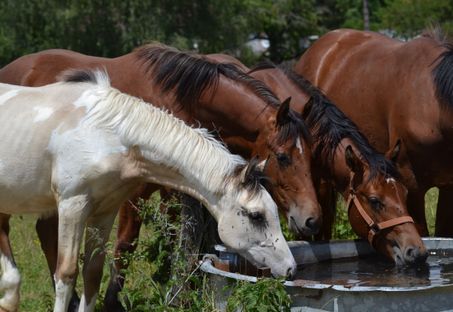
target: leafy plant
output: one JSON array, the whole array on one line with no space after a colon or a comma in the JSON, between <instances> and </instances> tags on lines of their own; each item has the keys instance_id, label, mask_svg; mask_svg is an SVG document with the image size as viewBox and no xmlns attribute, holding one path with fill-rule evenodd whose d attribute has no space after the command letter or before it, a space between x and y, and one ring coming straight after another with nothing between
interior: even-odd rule
<instances>
[{"instance_id":1,"label":"leafy plant","mask_svg":"<svg viewBox=\"0 0 453 312\"><path fill-rule=\"evenodd\" d=\"M342 198L338 198L337 203L336 213L333 232L332 233L333 239L353 239L358 237L354 232L349 222L347 210L344 200Z\"/></svg>"},{"instance_id":2,"label":"leafy plant","mask_svg":"<svg viewBox=\"0 0 453 312\"><path fill-rule=\"evenodd\" d=\"M262 278L264 279L259 279L257 283L243 282L245 281L238 282L234 288L231 295L228 300L227 305L227 311L230 312L239 311L248 312L285 311L290 311L291 300L285 289L282 280L269 278Z\"/></svg>"},{"instance_id":3,"label":"leafy plant","mask_svg":"<svg viewBox=\"0 0 453 312\"><path fill-rule=\"evenodd\" d=\"M174 199L163 203L155 195L151 200L139 202L142 218L144 223L137 250L132 254L125 255L123 261L131 263L125 273L130 276L134 276L134 279L128 278L121 295L122 302L128 311L215 311L214 297L206 278L200 273L198 265L194 267L188 259L186 252L182 247L181 224L179 217L182 206ZM171 209L171 214L167 213Z\"/></svg>"}]
</instances>

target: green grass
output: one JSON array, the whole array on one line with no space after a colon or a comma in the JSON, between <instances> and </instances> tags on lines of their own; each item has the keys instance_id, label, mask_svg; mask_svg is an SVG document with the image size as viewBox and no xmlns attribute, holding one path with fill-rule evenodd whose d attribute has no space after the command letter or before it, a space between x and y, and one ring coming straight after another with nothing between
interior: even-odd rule
<instances>
[{"instance_id":1,"label":"green grass","mask_svg":"<svg viewBox=\"0 0 453 312\"><path fill-rule=\"evenodd\" d=\"M192 305L192 311L214 311L213 295L203 277L199 275L188 277L187 273L181 275L181 279L170 282L158 283L152 275L159 271L164 263L158 256L164 251L169 236L164 235L156 239L158 233L164 233L168 228L162 227L167 221L154 215L147 226L142 228L138 253L132 256L134 260L132 265L128 271L128 275L125 294L129 297L129 302L134 305L130 311L187 311L182 307ZM21 311L51 311L53 306L54 294L48 269L35 232L35 218L31 216L17 217L12 217L11 226L11 239L16 261L22 276L21 297ZM335 238L351 238L355 237L349 225L343 203L339 201L339 206L336 227L334 232ZM430 233L433 233L435 216L435 206L438 193L437 189L431 189L426 196L426 212ZM168 293L174 290L176 286L185 284L189 283L202 291L185 290L179 295L182 306L178 307L169 303ZM108 281L109 264L112 260L112 243L108 247L109 252L104 270L104 276L101 287L101 296L104 292ZM157 254L150 255L150 246L159 250ZM155 214L157 205L155 202L149 210ZM284 300L283 297L271 297L273 301ZM113 241L116 231L116 225L111 236L111 241ZM254 290L258 292L264 286L260 285ZM79 276L78 287L80 293L81 278ZM247 288L243 292L253 291ZM253 300L248 297L243 300ZM158 226L152 225L154 221ZM232 305L241 303L233 302ZM240 289L235 293L241 293ZM262 300L256 303L261 304Z\"/></svg>"}]
</instances>

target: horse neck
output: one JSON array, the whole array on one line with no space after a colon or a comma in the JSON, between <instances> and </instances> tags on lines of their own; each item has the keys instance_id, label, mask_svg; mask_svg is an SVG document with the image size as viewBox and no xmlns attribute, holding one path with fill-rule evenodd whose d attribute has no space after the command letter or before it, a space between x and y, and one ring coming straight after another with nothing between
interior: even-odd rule
<instances>
[{"instance_id":1,"label":"horse neck","mask_svg":"<svg viewBox=\"0 0 453 312\"><path fill-rule=\"evenodd\" d=\"M249 74L253 77L263 82L271 88L271 89L279 99L280 101L284 101L289 97L291 97L291 108L298 112L302 112L305 105L311 97L308 94L302 91L281 69L277 68L268 68L266 69L258 70Z\"/></svg>"},{"instance_id":2,"label":"horse neck","mask_svg":"<svg viewBox=\"0 0 453 312\"><path fill-rule=\"evenodd\" d=\"M203 95L197 108L195 113L198 120L210 124L214 123L219 130L221 135L223 134L241 136L245 138L249 141L255 141L261 130L269 126L268 122L271 116L275 115L276 108L267 103L244 83L229 79L221 75L219 79L219 83L216 90L207 90Z\"/></svg>"},{"instance_id":3,"label":"horse neck","mask_svg":"<svg viewBox=\"0 0 453 312\"><path fill-rule=\"evenodd\" d=\"M223 145L208 135L205 129L193 129L180 120L175 118L166 112L142 101L137 98L126 95L114 89L109 89L97 105L89 111L88 120L95 122L97 126L112 129L118 134L122 143L130 148L136 147L139 151L139 157L133 157L133 161L141 163L141 178L147 181L171 187L186 193L195 197L214 209L216 203L225 193L236 178L236 168L245 164L244 160L238 156L230 154Z\"/></svg>"}]
</instances>

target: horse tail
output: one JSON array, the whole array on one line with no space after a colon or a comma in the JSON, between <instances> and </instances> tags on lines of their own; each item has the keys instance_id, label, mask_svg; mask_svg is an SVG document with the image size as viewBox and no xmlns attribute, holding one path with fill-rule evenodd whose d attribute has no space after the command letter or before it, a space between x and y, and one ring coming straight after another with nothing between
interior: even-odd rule
<instances>
[{"instance_id":1,"label":"horse tail","mask_svg":"<svg viewBox=\"0 0 453 312\"><path fill-rule=\"evenodd\" d=\"M81 83L79 82L92 83L107 88L111 86L110 82L110 78L105 68L103 69L70 69L63 72L56 80L68 83Z\"/></svg>"}]
</instances>

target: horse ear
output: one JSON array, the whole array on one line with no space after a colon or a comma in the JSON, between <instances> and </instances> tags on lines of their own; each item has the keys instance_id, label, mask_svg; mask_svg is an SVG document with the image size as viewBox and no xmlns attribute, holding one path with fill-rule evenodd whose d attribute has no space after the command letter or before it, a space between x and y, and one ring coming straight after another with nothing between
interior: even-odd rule
<instances>
[{"instance_id":1,"label":"horse ear","mask_svg":"<svg viewBox=\"0 0 453 312\"><path fill-rule=\"evenodd\" d=\"M288 97L280 106L278 110L277 115L276 122L277 120L277 125L283 125L288 122L288 117L290 109L290 105L291 97Z\"/></svg>"},{"instance_id":2,"label":"horse ear","mask_svg":"<svg viewBox=\"0 0 453 312\"><path fill-rule=\"evenodd\" d=\"M258 157L256 156L252 158L246 166L243 171L243 173L241 177L241 181L245 183L248 179L251 174L259 169L260 162L259 164L258 159Z\"/></svg>"},{"instance_id":3,"label":"horse ear","mask_svg":"<svg viewBox=\"0 0 453 312\"><path fill-rule=\"evenodd\" d=\"M360 159L355 153L351 145L346 146L345 154L346 164L354 174L353 181L350 181L351 185L354 189L359 186L362 182L364 173L364 165L362 161Z\"/></svg>"},{"instance_id":4,"label":"horse ear","mask_svg":"<svg viewBox=\"0 0 453 312\"><path fill-rule=\"evenodd\" d=\"M394 163L396 163L400 154L402 142L399 138L393 148L388 151L385 156L386 156L386 158L390 160Z\"/></svg>"},{"instance_id":5,"label":"horse ear","mask_svg":"<svg viewBox=\"0 0 453 312\"><path fill-rule=\"evenodd\" d=\"M315 97L311 96L304 106L301 113L302 115L302 119L306 120L311 112L314 106L314 98Z\"/></svg>"},{"instance_id":6,"label":"horse ear","mask_svg":"<svg viewBox=\"0 0 453 312\"><path fill-rule=\"evenodd\" d=\"M261 162L257 163L256 168L258 170L262 172L263 172L267 169L266 168L268 161L269 158L262 160Z\"/></svg>"},{"instance_id":7,"label":"horse ear","mask_svg":"<svg viewBox=\"0 0 453 312\"><path fill-rule=\"evenodd\" d=\"M351 145L348 145L345 150L345 157L347 166L351 169L351 171L355 173L356 175L359 174L359 175L363 174L363 166L364 166L362 162L359 158L355 153Z\"/></svg>"}]
</instances>

